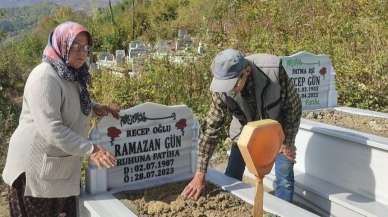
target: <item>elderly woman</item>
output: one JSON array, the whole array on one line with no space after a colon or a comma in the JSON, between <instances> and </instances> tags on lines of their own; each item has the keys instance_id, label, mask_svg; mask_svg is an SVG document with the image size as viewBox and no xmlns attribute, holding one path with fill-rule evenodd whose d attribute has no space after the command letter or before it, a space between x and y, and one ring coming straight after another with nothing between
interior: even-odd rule
<instances>
[{"instance_id":1,"label":"elderly woman","mask_svg":"<svg viewBox=\"0 0 388 217\"><path fill-rule=\"evenodd\" d=\"M92 112L101 116L109 113L118 118L118 110L112 107L96 104L91 102L87 88L90 78L87 66L85 62L90 50L91 36L87 30L78 23L70 22L65 22L56 27L49 37L48 44L43 53L43 61L33 69L26 82L24 92L22 110L17 128L13 134L10 141L6 164L3 173L3 179L10 186L9 197L11 217L51 217L64 216L69 217L76 216L76 197L80 192L81 157L88 156L100 167L111 167L115 165L115 159L113 155L101 147L85 138L89 117Z\"/></svg>"}]
</instances>

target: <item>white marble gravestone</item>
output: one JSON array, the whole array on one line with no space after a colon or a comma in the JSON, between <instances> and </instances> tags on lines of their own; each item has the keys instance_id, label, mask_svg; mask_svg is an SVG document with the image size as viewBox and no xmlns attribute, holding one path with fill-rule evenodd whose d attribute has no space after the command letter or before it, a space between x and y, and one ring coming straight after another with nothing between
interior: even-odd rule
<instances>
[{"instance_id":1,"label":"white marble gravestone","mask_svg":"<svg viewBox=\"0 0 388 217\"><path fill-rule=\"evenodd\" d=\"M168 106L152 103L145 103L120 112L120 120L114 118L110 116L105 117L98 122L97 127L93 131L92 137L96 144L100 144L109 150L117 159L117 166L109 169L97 169L95 165L89 163L88 175L86 188L89 193L96 193L118 188L133 189L141 189L147 187L190 178L194 175L196 160L196 146L198 142L198 132L199 124L194 118L191 110L186 105Z\"/></svg>"},{"instance_id":2,"label":"white marble gravestone","mask_svg":"<svg viewBox=\"0 0 388 217\"><path fill-rule=\"evenodd\" d=\"M335 72L330 59L327 55L317 55L303 51L289 56L282 57L282 64L288 75L294 84L297 91L301 98L303 110L310 110L322 108L333 107L337 106L337 93L335 87Z\"/></svg>"}]
</instances>

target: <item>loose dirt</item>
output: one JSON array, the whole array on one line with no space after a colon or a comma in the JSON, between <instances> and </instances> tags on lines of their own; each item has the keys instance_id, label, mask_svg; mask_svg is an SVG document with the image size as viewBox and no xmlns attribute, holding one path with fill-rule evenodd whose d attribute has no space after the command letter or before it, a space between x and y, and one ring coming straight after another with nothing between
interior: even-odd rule
<instances>
[{"instance_id":1,"label":"loose dirt","mask_svg":"<svg viewBox=\"0 0 388 217\"><path fill-rule=\"evenodd\" d=\"M204 194L196 201L182 197L180 194L188 182L185 182L173 183L160 186L139 191L123 192L116 194L115 196L137 215L143 217L227 217L251 217L252 206L224 191L218 187L208 182ZM266 212L264 217L275 217L277 216Z\"/></svg>"},{"instance_id":2,"label":"loose dirt","mask_svg":"<svg viewBox=\"0 0 388 217\"><path fill-rule=\"evenodd\" d=\"M359 115L343 112L337 111L324 110L320 111L308 112L303 112L303 118L312 120L337 126L357 130L363 132L372 134L384 137L388 137L388 119L384 118L371 117L367 116Z\"/></svg>"}]
</instances>

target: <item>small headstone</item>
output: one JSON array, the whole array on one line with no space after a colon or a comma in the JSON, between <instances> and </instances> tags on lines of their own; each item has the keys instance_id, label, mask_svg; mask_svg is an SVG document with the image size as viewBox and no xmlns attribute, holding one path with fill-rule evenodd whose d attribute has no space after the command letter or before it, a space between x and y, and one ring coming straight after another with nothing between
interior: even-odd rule
<instances>
[{"instance_id":1,"label":"small headstone","mask_svg":"<svg viewBox=\"0 0 388 217\"><path fill-rule=\"evenodd\" d=\"M187 29L179 29L178 32L178 37L179 39L183 39L185 36L185 35L189 34L188 33Z\"/></svg>"},{"instance_id":2,"label":"small headstone","mask_svg":"<svg viewBox=\"0 0 388 217\"><path fill-rule=\"evenodd\" d=\"M128 49L128 54L130 59L134 58L139 57L148 53L148 49L142 41L133 41L129 44Z\"/></svg>"},{"instance_id":3,"label":"small headstone","mask_svg":"<svg viewBox=\"0 0 388 217\"><path fill-rule=\"evenodd\" d=\"M100 52L98 55L98 61L113 61L114 59L114 58L113 54L107 53L109 52Z\"/></svg>"},{"instance_id":4,"label":"small headstone","mask_svg":"<svg viewBox=\"0 0 388 217\"><path fill-rule=\"evenodd\" d=\"M125 50L116 50L116 63L117 65L121 65L125 64Z\"/></svg>"},{"instance_id":5,"label":"small headstone","mask_svg":"<svg viewBox=\"0 0 388 217\"><path fill-rule=\"evenodd\" d=\"M183 105L175 106L168 106L152 103L145 103L120 112L120 120L115 119L111 116L105 117L99 122L93 132L93 136L96 140L95 143L103 145L107 149L117 158L117 166L109 169L97 169L93 164L89 164L87 188L90 193L104 192L108 189L112 189L125 187L127 189L141 189L153 185L162 184L190 178L194 175L195 169L196 146L198 141L198 130L199 126L191 111L188 107Z\"/></svg>"},{"instance_id":6,"label":"small headstone","mask_svg":"<svg viewBox=\"0 0 388 217\"><path fill-rule=\"evenodd\" d=\"M156 51L158 55L168 55L168 54L170 51L171 50L167 40L159 40L157 44L156 45Z\"/></svg>"},{"instance_id":7,"label":"small headstone","mask_svg":"<svg viewBox=\"0 0 388 217\"><path fill-rule=\"evenodd\" d=\"M144 67L145 59L144 57L136 57L132 59L132 71L133 73L137 73L142 72Z\"/></svg>"},{"instance_id":8,"label":"small headstone","mask_svg":"<svg viewBox=\"0 0 388 217\"><path fill-rule=\"evenodd\" d=\"M337 93L335 87L335 72L330 59L328 55L317 55L306 52L299 52L290 56L282 57L282 64L288 75L292 81L297 91L301 98L303 110L310 110L322 108L333 107L337 105Z\"/></svg>"}]
</instances>

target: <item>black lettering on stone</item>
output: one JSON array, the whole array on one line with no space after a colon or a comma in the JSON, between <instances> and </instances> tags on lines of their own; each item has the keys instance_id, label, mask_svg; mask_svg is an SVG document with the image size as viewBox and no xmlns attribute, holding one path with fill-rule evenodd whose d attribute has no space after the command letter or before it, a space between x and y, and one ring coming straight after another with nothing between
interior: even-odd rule
<instances>
[{"instance_id":1,"label":"black lettering on stone","mask_svg":"<svg viewBox=\"0 0 388 217\"><path fill-rule=\"evenodd\" d=\"M125 143L124 144L115 146L115 155L118 156L123 156L140 153L155 151L159 151L160 149L161 141L160 143L160 138L155 138L153 139L147 140L143 140Z\"/></svg>"}]
</instances>

